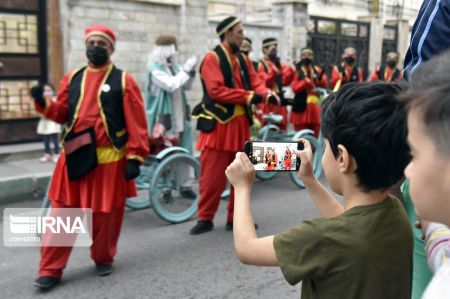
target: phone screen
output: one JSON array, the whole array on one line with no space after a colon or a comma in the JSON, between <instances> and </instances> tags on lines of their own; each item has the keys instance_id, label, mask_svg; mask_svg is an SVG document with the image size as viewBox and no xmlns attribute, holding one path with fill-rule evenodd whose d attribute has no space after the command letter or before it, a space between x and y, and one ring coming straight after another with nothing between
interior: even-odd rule
<instances>
[{"instance_id":1,"label":"phone screen","mask_svg":"<svg viewBox=\"0 0 450 299\"><path fill-rule=\"evenodd\" d=\"M300 159L296 156L295 151L303 149L303 144L295 142L262 142L257 141L253 142L247 142L245 145L245 151L250 160L255 166L255 171L298 171L300 164Z\"/></svg>"}]
</instances>

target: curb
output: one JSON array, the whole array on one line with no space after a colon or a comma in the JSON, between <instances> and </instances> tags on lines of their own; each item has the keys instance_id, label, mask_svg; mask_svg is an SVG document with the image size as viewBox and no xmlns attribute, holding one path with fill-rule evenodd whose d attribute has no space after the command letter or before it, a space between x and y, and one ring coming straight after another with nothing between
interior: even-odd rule
<instances>
[{"instance_id":1,"label":"curb","mask_svg":"<svg viewBox=\"0 0 450 299\"><path fill-rule=\"evenodd\" d=\"M32 198L36 199L43 198L46 192L47 186L53 173L37 173L37 174L12 177L0 179L0 190L3 190L0 194L0 205L21 201L29 200Z\"/></svg>"}]
</instances>

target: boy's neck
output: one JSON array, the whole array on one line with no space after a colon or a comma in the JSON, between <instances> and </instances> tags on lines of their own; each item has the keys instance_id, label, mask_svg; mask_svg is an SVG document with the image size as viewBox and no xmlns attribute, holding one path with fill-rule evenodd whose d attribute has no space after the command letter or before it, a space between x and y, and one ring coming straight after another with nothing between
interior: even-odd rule
<instances>
[{"instance_id":1,"label":"boy's neck","mask_svg":"<svg viewBox=\"0 0 450 299\"><path fill-rule=\"evenodd\" d=\"M344 212L354 207L360 206L377 204L385 200L388 196L388 191L376 190L368 192L364 192L357 188L351 188L347 190L344 190L343 195L344 200L343 204L344 208Z\"/></svg>"}]
</instances>

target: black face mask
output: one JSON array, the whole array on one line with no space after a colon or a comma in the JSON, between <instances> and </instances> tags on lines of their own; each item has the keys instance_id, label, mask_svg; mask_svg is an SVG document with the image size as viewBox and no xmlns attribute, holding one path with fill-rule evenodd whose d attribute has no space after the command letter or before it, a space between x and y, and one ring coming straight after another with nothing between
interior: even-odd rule
<instances>
[{"instance_id":1,"label":"black face mask","mask_svg":"<svg viewBox=\"0 0 450 299\"><path fill-rule=\"evenodd\" d=\"M355 61L355 59L351 56L347 56L349 57L345 57L344 60L344 61L349 64L353 64Z\"/></svg>"},{"instance_id":2,"label":"black face mask","mask_svg":"<svg viewBox=\"0 0 450 299\"><path fill-rule=\"evenodd\" d=\"M394 68L396 66L397 62L394 60L389 60L386 62L387 66L389 66L390 68Z\"/></svg>"},{"instance_id":3,"label":"black face mask","mask_svg":"<svg viewBox=\"0 0 450 299\"><path fill-rule=\"evenodd\" d=\"M303 65L311 65L313 62L313 60L309 58L303 58L305 59L301 59L300 63Z\"/></svg>"},{"instance_id":4,"label":"black face mask","mask_svg":"<svg viewBox=\"0 0 450 299\"><path fill-rule=\"evenodd\" d=\"M277 51L276 49L272 49L270 53L269 52L268 57L272 60L274 60L277 56Z\"/></svg>"},{"instance_id":5,"label":"black face mask","mask_svg":"<svg viewBox=\"0 0 450 299\"><path fill-rule=\"evenodd\" d=\"M88 59L93 65L98 66L104 65L104 64L108 62L109 58L107 49L103 48L104 47L93 46L89 46L86 51L86 55Z\"/></svg>"},{"instance_id":6,"label":"black face mask","mask_svg":"<svg viewBox=\"0 0 450 299\"><path fill-rule=\"evenodd\" d=\"M250 52L248 51L242 51L241 49L241 52L248 56Z\"/></svg>"}]
</instances>

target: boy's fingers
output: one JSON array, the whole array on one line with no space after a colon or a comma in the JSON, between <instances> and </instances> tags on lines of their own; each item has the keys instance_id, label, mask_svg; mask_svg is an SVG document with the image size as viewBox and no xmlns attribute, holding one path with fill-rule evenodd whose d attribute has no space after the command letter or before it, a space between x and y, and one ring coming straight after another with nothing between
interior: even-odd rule
<instances>
[{"instance_id":1,"label":"boy's fingers","mask_svg":"<svg viewBox=\"0 0 450 299\"><path fill-rule=\"evenodd\" d=\"M301 137L300 142L302 142L304 147L303 151L312 151L310 142L307 140L302 138Z\"/></svg>"},{"instance_id":2,"label":"boy's fingers","mask_svg":"<svg viewBox=\"0 0 450 299\"><path fill-rule=\"evenodd\" d=\"M240 160L245 168L247 170L251 169L253 165L252 164L251 162L245 153L241 152L238 153Z\"/></svg>"},{"instance_id":3,"label":"boy's fingers","mask_svg":"<svg viewBox=\"0 0 450 299\"><path fill-rule=\"evenodd\" d=\"M295 154L299 157L300 157L300 153L312 153L311 145L309 141L305 139L301 138L302 139L298 139L297 142L301 142L303 145L303 150L294 150Z\"/></svg>"}]
</instances>

